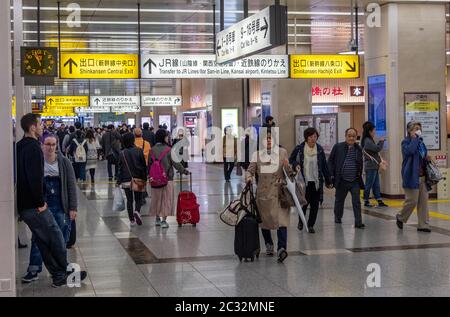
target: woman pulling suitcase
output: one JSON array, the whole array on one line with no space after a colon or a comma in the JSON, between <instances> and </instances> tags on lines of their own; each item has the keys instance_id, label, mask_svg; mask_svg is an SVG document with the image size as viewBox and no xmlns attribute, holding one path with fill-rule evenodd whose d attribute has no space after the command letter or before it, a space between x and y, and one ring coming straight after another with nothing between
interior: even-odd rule
<instances>
[{"instance_id":1,"label":"woman pulling suitcase","mask_svg":"<svg viewBox=\"0 0 450 317\"><path fill-rule=\"evenodd\" d=\"M254 153L247 171L246 176L247 184L251 184L254 176L257 172L259 176L256 198L257 205L262 223L260 225L266 247L266 254L270 256L274 256L274 244L270 230L277 230L278 242L277 254L278 258L278 262L282 263L288 257L287 248L287 229L290 217L289 208L281 208L279 200L279 188L283 182L285 177L283 170L284 167L289 174L291 171L288 161L288 154L286 150L275 143L277 139L273 129L267 132L267 136L263 142L263 147L258 152Z\"/></svg>"},{"instance_id":2,"label":"woman pulling suitcase","mask_svg":"<svg viewBox=\"0 0 450 317\"><path fill-rule=\"evenodd\" d=\"M168 145L169 141L169 135L167 131L163 129L161 129L156 132L155 138L156 144L152 149L149 165L150 170L149 174L151 186L151 198L150 215L156 217L155 225L165 229L169 228L169 224L167 222L167 217L174 216L174 188L173 184L174 176L174 168L185 175L189 175L189 171L184 168L182 164L173 161L171 155L171 147Z\"/></svg>"}]
</instances>

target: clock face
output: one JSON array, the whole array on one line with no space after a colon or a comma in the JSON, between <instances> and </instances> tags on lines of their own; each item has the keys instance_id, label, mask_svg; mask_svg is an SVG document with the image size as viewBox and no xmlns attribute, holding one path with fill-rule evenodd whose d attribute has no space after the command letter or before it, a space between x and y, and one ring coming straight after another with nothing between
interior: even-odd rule
<instances>
[{"instance_id":1,"label":"clock face","mask_svg":"<svg viewBox=\"0 0 450 317\"><path fill-rule=\"evenodd\" d=\"M25 77L56 77L57 73L57 50L53 48L30 48L22 48L22 75Z\"/></svg>"}]
</instances>

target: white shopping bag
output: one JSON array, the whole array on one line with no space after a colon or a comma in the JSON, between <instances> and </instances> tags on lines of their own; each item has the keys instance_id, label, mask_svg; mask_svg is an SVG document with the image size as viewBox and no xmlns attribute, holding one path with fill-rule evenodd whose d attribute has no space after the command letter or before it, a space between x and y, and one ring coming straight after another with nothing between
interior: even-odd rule
<instances>
[{"instance_id":1,"label":"white shopping bag","mask_svg":"<svg viewBox=\"0 0 450 317\"><path fill-rule=\"evenodd\" d=\"M284 173L286 178L287 186L288 189L291 194L293 199L299 215L303 224L307 231L308 232L309 232L305 216L302 209L301 205L297 196L296 189L296 184L295 180L291 180L291 179L288 175L285 169L283 168Z\"/></svg>"},{"instance_id":2,"label":"white shopping bag","mask_svg":"<svg viewBox=\"0 0 450 317\"><path fill-rule=\"evenodd\" d=\"M118 212L120 212L124 210L125 208L125 202L122 191L120 187L115 187L114 191L113 192L113 208L112 206L113 211Z\"/></svg>"}]
</instances>

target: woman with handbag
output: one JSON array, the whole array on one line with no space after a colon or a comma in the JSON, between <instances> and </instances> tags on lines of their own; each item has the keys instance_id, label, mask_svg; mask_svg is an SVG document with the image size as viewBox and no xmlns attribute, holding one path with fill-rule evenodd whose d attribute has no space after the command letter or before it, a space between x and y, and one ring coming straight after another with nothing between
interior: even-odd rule
<instances>
[{"instance_id":1,"label":"woman with handbag","mask_svg":"<svg viewBox=\"0 0 450 317\"><path fill-rule=\"evenodd\" d=\"M402 171L403 188L405 193L405 198L402 210L396 215L397 225L399 229L403 229L403 224L407 222L413 211L417 206L418 226L418 231L430 233L428 221L428 191L432 190L427 181L426 167L430 159L427 150L422 138L421 123L415 121L411 121L407 125L408 136L402 142L402 152L403 156Z\"/></svg>"},{"instance_id":2,"label":"woman with handbag","mask_svg":"<svg viewBox=\"0 0 450 317\"><path fill-rule=\"evenodd\" d=\"M124 149L119 156L119 171L117 184L122 186L126 195L127 205L127 209L131 226L142 225L142 219L140 213L142 205L142 196L146 186L147 180L147 168L143 150L135 146L135 136L131 133L125 133L122 138ZM133 199L134 197L135 206L133 206Z\"/></svg>"},{"instance_id":3,"label":"woman with handbag","mask_svg":"<svg viewBox=\"0 0 450 317\"><path fill-rule=\"evenodd\" d=\"M328 188L332 188L331 179L324 150L317 142L319 135L318 131L314 128L309 128L304 131L304 137L305 141L294 150L290 158L290 163L295 170L302 175L306 186L306 195L307 204L302 207L305 216L309 204L310 208L310 213L308 221L308 233L315 233L314 226L317 218L320 201L323 192L324 182ZM303 223L299 216L298 230L303 230Z\"/></svg>"},{"instance_id":4,"label":"woman with handbag","mask_svg":"<svg viewBox=\"0 0 450 317\"><path fill-rule=\"evenodd\" d=\"M260 225L265 242L266 248L266 254L270 256L274 256L274 245L271 233L271 230L277 230L278 242L278 262L282 263L288 257L287 248L287 229L290 217L289 208L283 208L280 203L280 188L284 183L285 176L283 166L290 175L291 171L289 164L287 151L276 143L277 139L274 134L274 129L272 129L263 140L263 144L259 151L253 154L250 164L246 173L246 180L247 184L251 184L256 172L259 176L257 188L256 200L262 223Z\"/></svg>"},{"instance_id":5,"label":"woman with handbag","mask_svg":"<svg viewBox=\"0 0 450 317\"><path fill-rule=\"evenodd\" d=\"M371 122L366 122L363 126L363 132L361 146L363 148L364 160L364 168L366 176L364 195L364 207L375 207L370 202L369 197L371 189L378 203L378 207L389 207L382 201L381 194L379 174L379 169L382 169L386 163L382 158L379 153L383 150L385 139L384 137L380 138L379 142L376 144L374 140L376 132L376 126Z\"/></svg>"}]
</instances>

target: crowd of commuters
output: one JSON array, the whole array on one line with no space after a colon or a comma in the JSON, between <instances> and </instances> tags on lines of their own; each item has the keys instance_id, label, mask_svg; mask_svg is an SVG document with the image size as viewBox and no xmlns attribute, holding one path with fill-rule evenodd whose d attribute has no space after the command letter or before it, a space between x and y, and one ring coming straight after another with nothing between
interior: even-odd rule
<instances>
[{"instance_id":1,"label":"crowd of commuters","mask_svg":"<svg viewBox=\"0 0 450 317\"><path fill-rule=\"evenodd\" d=\"M169 227L167 218L174 215L174 185L175 171L188 175L187 165L188 157L182 146L176 154L183 160L174 160L172 146L184 140L184 129L179 129L173 141L166 127L160 126L156 133L147 123L140 127L130 127L124 124L117 129L112 125L100 128L83 128L79 122L69 127L62 125L58 129L44 128L38 115L29 114L22 117L21 124L26 136L17 144L17 201L20 218L27 224L33 234L28 271L22 281L28 283L37 280L44 264L52 276L54 288L66 284L68 275L67 248L71 247L71 233L75 233L78 204L76 182L86 182L88 170L91 184L95 184L95 174L99 160L106 160L109 181L125 190L126 206L131 227L142 226L141 208L146 204L148 182L151 188L150 215L155 218L155 225L165 229ZM235 162L245 169L245 182L251 183L256 179L257 190L256 200L261 220L260 224L268 256L276 254L271 230L277 230L277 256L280 263L287 258L287 230L290 218L290 208L280 204L280 185L285 177L285 172L290 175L301 174L304 181L306 203L301 208L306 217L309 206L309 216L306 223L309 233L315 233L315 227L325 187L335 190L334 219L336 224L341 224L347 195L351 193L355 228L364 230L365 226L362 219L360 191L364 190L364 207L371 208L370 193L374 195L379 207L387 207L381 197L379 173L382 165L386 163L380 155L385 146L385 138L376 139L376 126L368 121L363 126L361 143L357 142L358 130L350 127L345 133L345 141L334 145L328 159L323 148L318 142L319 132L311 127L304 131L304 141L289 154L280 144L273 117L266 119L267 134L262 138L262 143L253 147L251 132L247 132L239 141L230 127L225 127L223 141L224 177L226 182L230 182ZM406 198L402 209L396 217L399 230L407 222L413 210L417 207L419 220L418 231L430 232L428 214L428 192L431 188L427 180L425 168L430 158L421 135L421 123L411 121L407 127L407 136L402 143L403 164L401 173ZM238 163L237 152L238 145L245 155ZM299 215L298 229L303 230L304 224ZM88 275L83 270L80 274L82 280Z\"/></svg>"}]
</instances>

